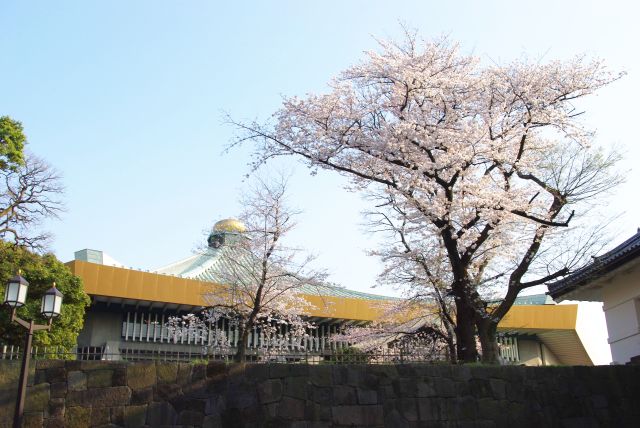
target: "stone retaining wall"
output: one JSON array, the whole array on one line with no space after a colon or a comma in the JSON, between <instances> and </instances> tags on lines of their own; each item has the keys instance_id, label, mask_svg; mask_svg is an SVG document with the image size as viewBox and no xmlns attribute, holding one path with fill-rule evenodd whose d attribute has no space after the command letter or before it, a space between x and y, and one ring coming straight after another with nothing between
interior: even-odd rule
<instances>
[{"instance_id":1,"label":"stone retaining wall","mask_svg":"<svg viewBox=\"0 0 640 428\"><path fill-rule=\"evenodd\" d=\"M423 365L383 366L346 366L279 364L228 365L217 363L202 365L166 363L143 363L56 361L36 362L27 393L25 425L31 427L147 426L246 427L350 427L355 426L428 427L554 427L640 426L640 366L564 367L502 367ZM1 361L0 366L0 426L11 426L19 369L18 362Z\"/></svg>"}]
</instances>

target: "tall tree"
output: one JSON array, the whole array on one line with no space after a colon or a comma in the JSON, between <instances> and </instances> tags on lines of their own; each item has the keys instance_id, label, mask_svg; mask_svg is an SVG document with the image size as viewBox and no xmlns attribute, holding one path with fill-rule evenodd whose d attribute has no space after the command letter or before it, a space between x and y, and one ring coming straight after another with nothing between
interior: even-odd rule
<instances>
[{"instance_id":1,"label":"tall tree","mask_svg":"<svg viewBox=\"0 0 640 428\"><path fill-rule=\"evenodd\" d=\"M601 61L588 61L580 57L568 61L538 62L518 61L504 65L483 66L477 58L458 53L458 48L447 41L423 42L409 33L403 43L381 42L381 52L369 52L365 61L342 72L332 83L329 94L284 99L282 108L274 114L275 124L231 122L240 129L237 144L247 141L256 142L256 166L279 155L297 155L312 167L333 170L351 178L357 187L373 186L394 196L402 207L422 229L423 241L445 253L452 297L455 301L457 354L460 361L476 361L476 331L481 339L483 360L497 362L496 327L522 290L566 275L572 266L555 264L536 268L547 241L561 229L569 228L575 217L586 209L586 202L615 185L620 179L609 174L616 157L590 149L593 134L579 119L578 101L621 76L607 71ZM503 288L503 301L493 306L479 292L477 283L486 277L494 277L494 284Z\"/></svg>"}]
</instances>

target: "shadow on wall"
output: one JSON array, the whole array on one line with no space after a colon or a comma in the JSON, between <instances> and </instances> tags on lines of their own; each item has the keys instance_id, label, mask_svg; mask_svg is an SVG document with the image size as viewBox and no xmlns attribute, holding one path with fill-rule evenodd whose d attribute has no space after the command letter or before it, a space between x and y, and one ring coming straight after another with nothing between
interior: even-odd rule
<instances>
[{"instance_id":1,"label":"shadow on wall","mask_svg":"<svg viewBox=\"0 0 640 428\"><path fill-rule=\"evenodd\" d=\"M234 427L253 426L286 427L305 421L325 426L400 426L412 423L457 422L469 421L490 426L524 425L529 426L634 426L640 416L640 366L549 367L415 365L351 365L257 364L126 363L122 362L39 360L31 373L24 418L28 426L90 426L94 425L137 426L181 425ZM0 361L0 426L11 426L19 363Z\"/></svg>"}]
</instances>

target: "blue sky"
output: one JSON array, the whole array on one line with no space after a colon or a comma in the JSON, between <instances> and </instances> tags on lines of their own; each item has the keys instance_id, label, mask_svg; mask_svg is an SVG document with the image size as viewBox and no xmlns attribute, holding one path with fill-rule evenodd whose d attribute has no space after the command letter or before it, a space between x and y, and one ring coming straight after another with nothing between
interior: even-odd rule
<instances>
[{"instance_id":1,"label":"blue sky","mask_svg":"<svg viewBox=\"0 0 640 428\"><path fill-rule=\"evenodd\" d=\"M640 91L637 9L633 2L540 1L524 4L519 2L337 1L308 2L120 1L55 1L4 2L0 9L0 78L0 112L23 122L29 141L29 150L51 163L64 177L67 210L60 220L45 225L56 235L51 248L62 260L71 260L74 251L85 247L103 250L127 265L148 270L187 256L204 240L202 232L220 218L234 216L239 210L237 199L247 170L249 148L222 153L234 133L221 119L224 111L239 119L266 119L280 104L282 96L324 91L331 77L362 58L363 51L377 48L375 38L400 38L401 24L416 28L425 39L445 34L486 61L504 62L524 54L543 61L582 53L604 58L612 69L628 71L627 77L605 89L586 104L588 122L598 130L598 143L624 145L625 159L621 166L630 176L609 205L610 214L622 213L614 225L619 241L633 234L638 226L640 174L634 166L640 155L635 130L637 101ZM359 196L343 190L344 180L327 172L311 178L305 168L291 159L280 163L295 167L290 201L304 211L292 240L318 255L317 264L332 272L332 280L354 289L368 292L381 266L363 252L375 245L375 239L362 231L360 213L366 206Z\"/></svg>"}]
</instances>

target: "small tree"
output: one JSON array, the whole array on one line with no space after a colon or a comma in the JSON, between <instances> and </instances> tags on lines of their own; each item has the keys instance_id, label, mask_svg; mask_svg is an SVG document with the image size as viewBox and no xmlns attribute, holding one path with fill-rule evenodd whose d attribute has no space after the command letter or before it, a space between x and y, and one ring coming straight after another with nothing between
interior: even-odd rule
<instances>
[{"instance_id":1,"label":"small tree","mask_svg":"<svg viewBox=\"0 0 640 428\"><path fill-rule=\"evenodd\" d=\"M581 112L574 103L620 77L607 71L600 61L587 61L583 58L548 63L518 61L505 65L482 66L476 57L461 55L448 41L422 42L410 33L403 43L381 42L381 52L369 52L367 60L346 70L334 81L328 94L286 99L272 124L231 122L240 129L239 143L249 140L256 143L256 166L278 155L295 155L305 160L310 167L332 170L351 178L356 186L392 194L423 235L424 246L441 250L446 256L450 293L455 302L457 359L470 362L477 361L476 334L481 338L483 360L496 363L499 359L496 337L496 327L522 290L567 275L580 257L561 258L544 264L542 255L551 253L561 230L571 230L576 216L590 208L586 203L617 184L621 179L610 171L617 158L590 148L593 134L579 119ZM496 306L478 291L480 282L503 290L503 300Z\"/></svg>"},{"instance_id":2,"label":"small tree","mask_svg":"<svg viewBox=\"0 0 640 428\"><path fill-rule=\"evenodd\" d=\"M31 252L24 248L0 241L0 295L4 296L4 290L7 282L21 268L22 274L29 282L27 304L18 310L18 315L27 319L39 319L40 305L41 298L45 291L51 287L53 282L64 295L61 315L54 322L50 331L39 331L34 334L34 345L39 346L59 346L67 350L76 345L77 336L82 328L83 324L85 309L90 303L89 297L83 290L81 279L73 275L69 268L50 254L41 255ZM22 346L25 330L10 323L8 311L0 311L0 340L5 344Z\"/></svg>"},{"instance_id":3,"label":"small tree","mask_svg":"<svg viewBox=\"0 0 640 428\"><path fill-rule=\"evenodd\" d=\"M24 159L24 164L9 168L0 170L0 237L33 250L44 250L51 235L45 232L37 232L37 225L45 218L57 217L64 207L59 198L63 191L59 175L44 161L32 156Z\"/></svg>"},{"instance_id":4,"label":"small tree","mask_svg":"<svg viewBox=\"0 0 640 428\"><path fill-rule=\"evenodd\" d=\"M372 232L384 235L387 243L376 249L371 251L370 255L379 257L386 266L379 277L380 283L396 287L402 291L404 300L397 302L389 313L414 314L409 321L405 319L403 323L393 322L393 316L387 316L387 322L381 324L382 329L393 332L404 331L401 344L416 344L415 349L425 349L425 346L420 346L415 342L433 342L432 350L441 355L438 343L445 345L447 358L454 364L457 360L455 346L455 329L456 325L455 304L450 292L451 279L445 251L441 248L432 246L429 241L424 239L421 228L414 223L393 194L370 194L370 199L376 202L377 210L366 213L369 228Z\"/></svg>"},{"instance_id":5,"label":"small tree","mask_svg":"<svg viewBox=\"0 0 640 428\"><path fill-rule=\"evenodd\" d=\"M223 286L214 286L204 297L211 308L204 315L208 322L216 322L222 317L229 319L237 328L238 336L237 350L234 360L245 361L249 335L254 328L260 330L268 348L272 350L288 347L290 343L299 343L313 325L305 321L300 315L312 307L302 295L303 287L313 287L323 279L324 275L309 268L312 257L303 255L300 249L285 246L286 236L295 226L294 218L297 213L288 206L286 200L287 180L282 177L271 181L258 179L249 193L242 198L243 211L239 218L247 229L242 235L224 243L226 247L217 280ZM286 333L282 331L284 326L288 329Z\"/></svg>"}]
</instances>

